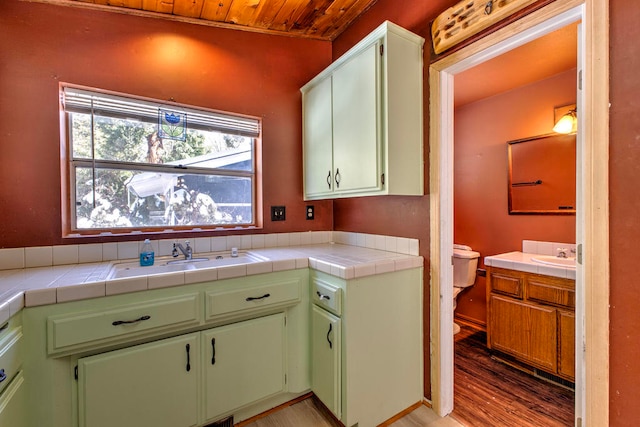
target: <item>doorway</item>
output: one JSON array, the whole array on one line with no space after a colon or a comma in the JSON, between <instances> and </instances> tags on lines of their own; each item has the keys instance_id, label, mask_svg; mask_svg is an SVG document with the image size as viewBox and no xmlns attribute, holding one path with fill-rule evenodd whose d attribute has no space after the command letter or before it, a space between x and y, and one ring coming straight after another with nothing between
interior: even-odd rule
<instances>
[{"instance_id":1,"label":"doorway","mask_svg":"<svg viewBox=\"0 0 640 427\"><path fill-rule=\"evenodd\" d=\"M431 65L430 71L431 113L430 125L431 245L431 375L433 409L441 416L451 413L453 405L453 308L451 287L442 285L452 282L453 271L451 260L453 245L453 82L456 74L569 24L580 21L578 67L580 79L577 103L580 112L578 127L576 241L582 261L576 268L576 423L583 425L607 425L608 418L608 161L608 2L604 0L570 0L553 3Z\"/></svg>"}]
</instances>

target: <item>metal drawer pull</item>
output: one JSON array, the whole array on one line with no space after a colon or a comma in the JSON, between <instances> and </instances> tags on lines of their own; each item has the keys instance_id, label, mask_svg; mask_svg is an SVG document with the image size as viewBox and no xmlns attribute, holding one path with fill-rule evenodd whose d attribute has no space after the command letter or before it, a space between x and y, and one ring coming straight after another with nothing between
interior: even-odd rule
<instances>
[{"instance_id":1,"label":"metal drawer pull","mask_svg":"<svg viewBox=\"0 0 640 427\"><path fill-rule=\"evenodd\" d=\"M191 368L190 363L190 344L186 344L186 352L187 358L186 371L189 372Z\"/></svg>"},{"instance_id":2,"label":"metal drawer pull","mask_svg":"<svg viewBox=\"0 0 640 427\"><path fill-rule=\"evenodd\" d=\"M259 297L248 297L247 296L246 301L251 301L264 299L270 297L270 294L268 293L264 295Z\"/></svg>"},{"instance_id":3,"label":"metal drawer pull","mask_svg":"<svg viewBox=\"0 0 640 427\"><path fill-rule=\"evenodd\" d=\"M320 300L322 300L327 299L325 300L330 300L330 296L328 295L323 294L318 291L316 293Z\"/></svg>"},{"instance_id":4,"label":"metal drawer pull","mask_svg":"<svg viewBox=\"0 0 640 427\"><path fill-rule=\"evenodd\" d=\"M215 365L215 354L216 356L215 341L216 341L215 338L213 338L211 339L212 349L212 357L211 364L214 365Z\"/></svg>"},{"instance_id":5,"label":"metal drawer pull","mask_svg":"<svg viewBox=\"0 0 640 427\"><path fill-rule=\"evenodd\" d=\"M328 188L331 189L331 171L329 171L328 175L326 180L328 185Z\"/></svg>"},{"instance_id":6,"label":"metal drawer pull","mask_svg":"<svg viewBox=\"0 0 640 427\"><path fill-rule=\"evenodd\" d=\"M124 324L130 324L137 323L143 321L149 320L152 317L148 315L147 315L140 317L140 318L128 321L118 320L120 321L115 321L111 324L114 326L116 326Z\"/></svg>"},{"instance_id":7,"label":"metal drawer pull","mask_svg":"<svg viewBox=\"0 0 640 427\"><path fill-rule=\"evenodd\" d=\"M0 383L7 379L7 376L4 369L0 369Z\"/></svg>"},{"instance_id":8,"label":"metal drawer pull","mask_svg":"<svg viewBox=\"0 0 640 427\"><path fill-rule=\"evenodd\" d=\"M329 327L329 329L327 333L327 337L326 337L329 344L330 349L332 349L332 342L330 338L330 335L332 331L332 325L330 322Z\"/></svg>"}]
</instances>

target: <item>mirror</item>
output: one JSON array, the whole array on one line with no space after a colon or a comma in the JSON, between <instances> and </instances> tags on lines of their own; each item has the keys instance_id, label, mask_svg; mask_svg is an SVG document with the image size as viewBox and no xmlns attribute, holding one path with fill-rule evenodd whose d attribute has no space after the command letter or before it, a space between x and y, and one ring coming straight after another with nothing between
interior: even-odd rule
<instances>
[{"instance_id":1,"label":"mirror","mask_svg":"<svg viewBox=\"0 0 640 427\"><path fill-rule=\"evenodd\" d=\"M508 202L509 214L575 214L576 172L576 135L550 134L508 142Z\"/></svg>"}]
</instances>

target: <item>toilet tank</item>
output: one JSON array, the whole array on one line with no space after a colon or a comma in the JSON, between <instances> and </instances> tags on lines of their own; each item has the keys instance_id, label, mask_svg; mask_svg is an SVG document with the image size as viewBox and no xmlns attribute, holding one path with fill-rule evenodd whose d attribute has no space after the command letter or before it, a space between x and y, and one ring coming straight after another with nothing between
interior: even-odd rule
<instances>
[{"instance_id":1,"label":"toilet tank","mask_svg":"<svg viewBox=\"0 0 640 427\"><path fill-rule=\"evenodd\" d=\"M469 246L454 244L453 257L453 264L454 276L453 285L456 287L465 287L472 286L475 281L477 266L480 255L478 252L472 250Z\"/></svg>"}]
</instances>

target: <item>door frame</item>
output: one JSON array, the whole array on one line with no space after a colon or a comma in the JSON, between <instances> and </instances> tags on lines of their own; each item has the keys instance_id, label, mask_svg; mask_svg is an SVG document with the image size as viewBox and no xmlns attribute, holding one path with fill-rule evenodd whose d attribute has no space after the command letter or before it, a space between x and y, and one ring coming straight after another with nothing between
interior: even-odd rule
<instances>
[{"instance_id":1,"label":"door frame","mask_svg":"<svg viewBox=\"0 0 640 427\"><path fill-rule=\"evenodd\" d=\"M580 22L578 64L581 88L578 92L578 125L576 242L582 248L582 263L576 267L576 425L589 426L607 425L609 421L609 209L608 201L609 115L609 0L563 0L554 2L432 64L429 71L430 103L430 260L431 276L430 313L431 395L433 408L438 415L445 416L453 410L453 291L450 286L440 286L453 280L453 269L451 259L453 252L453 114L454 75L550 32L574 22Z\"/></svg>"}]
</instances>

